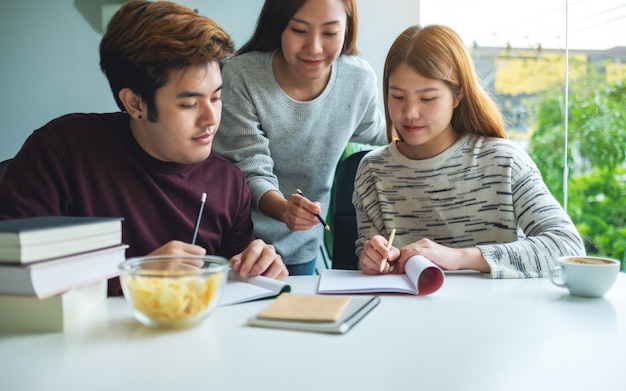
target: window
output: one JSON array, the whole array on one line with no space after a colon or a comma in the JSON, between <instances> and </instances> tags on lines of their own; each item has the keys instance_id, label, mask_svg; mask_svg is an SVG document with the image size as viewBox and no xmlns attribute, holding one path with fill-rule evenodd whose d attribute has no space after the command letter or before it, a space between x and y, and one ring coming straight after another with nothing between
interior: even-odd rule
<instances>
[{"instance_id":1,"label":"window","mask_svg":"<svg viewBox=\"0 0 626 391\"><path fill-rule=\"evenodd\" d=\"M626 99L626 4L621 0L528 0L516 3L493 0L477 0L470 2L456 0L421 1L419 24L445 24L455 29L465 41L475 61L477 69L485 84L495 96L506 116L509 136L523 145L536 162L550 190L567 210L584 239L588 254L607 256L622 260L622 270L626 269L626 108L623 103Z\"/></svg>"}]
</instances>

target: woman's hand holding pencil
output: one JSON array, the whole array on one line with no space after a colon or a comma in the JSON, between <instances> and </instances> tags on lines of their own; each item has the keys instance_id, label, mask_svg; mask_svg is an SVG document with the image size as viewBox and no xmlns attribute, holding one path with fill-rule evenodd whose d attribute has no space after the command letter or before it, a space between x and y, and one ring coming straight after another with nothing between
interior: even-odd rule
<instances>
[{"instance_id":1,"label":"woman's hand holding pencil","mask_svg":"<svg viewBox=\"0 0 626 391\"><path fill-rule=\"evenodd\" d=\"M363 273L375 275L383 273L398 273L397 266L397 261L401 251L397 248L393 247L393 243L396 233L395 228L390 231L390 235L386 239L382 234L377 234L365 241L359 259L359 268ZM388 269L385 265L389 264Z\"/></svg>"},{"instance_id":2,"label":"woman's hand holding pencil","mask_svg":"<svg viewBox=\"0 0 626 391\"><path fill-rule=\"evenodd\" d=\"M325 230L330 230L330 227L320 215L316 213L314 213L314 215L317 219L324 227ZM303 197L304 198L306 198L303 193L300 189L296 189L297 194Z\"/></svg>"}]
</instances>

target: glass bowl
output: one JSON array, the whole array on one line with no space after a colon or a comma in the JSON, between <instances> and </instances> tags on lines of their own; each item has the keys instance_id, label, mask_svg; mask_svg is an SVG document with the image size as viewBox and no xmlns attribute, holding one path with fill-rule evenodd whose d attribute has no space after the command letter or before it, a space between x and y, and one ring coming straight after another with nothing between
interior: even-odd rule
<instances>
[{"instance_id":1,"label":"glass bowl","mask_svg":"<svg viewBox=\"0 0 626 391\"><path fill-rule=\"evenodd\" d=\"M147 326L156 327L182 327L195 325L211 313L218 304L226 281L230 263L226 258L215 256L146 256L144 257L130 258L119 265L121 286L126 300L131 306L136 319Z\"/></svg>"}]
</instances>

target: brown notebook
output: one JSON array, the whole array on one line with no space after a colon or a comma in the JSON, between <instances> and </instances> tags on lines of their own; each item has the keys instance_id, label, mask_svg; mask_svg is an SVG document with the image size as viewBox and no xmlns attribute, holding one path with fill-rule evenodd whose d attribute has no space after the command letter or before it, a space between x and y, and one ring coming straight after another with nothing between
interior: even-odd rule
<instances>
[{"instance_id":1,"label":"brown notebook","mask_svg":"<svg viewBox=\"0 0 626 391\"><path fill-rule=\"evenodd\" d=\"M374 308L379 304L381 300L378 296L353 296L349 298L348 304L341 312L340 316L334 321L328 321L308 320L309 318L319 319L319 311L313 316L304 316L307 320L303 320L278 318L262 318L258 315L248 319L247 324L251 326L315 332L339 334L344 334L362 319ZM314 301L318 303L325 302L320 298L329 299L334 302L337 296L315 296ZM334 307L335 303L325 308L334 308L327 313L339 312L338 307ZM294 313L300 313L302 307L298 306ZM292 302L293 298L292 298L282 299ZM291 316L294 312L289 311L287 316ZM267 307L273 306L274 302ZM334 316L327 316L328 319ZM281 295L287 295L286 292ZM278 304L279 309L282 306ZM278 316L284 316L279 313ZM297 297L295 301L299 301Z\"/></svg>"},{"instance_id":2,"label":"brown notebook","mask_svg":"<svg viewBox=\"0 0 626 391\"><path fill-rule=\"evenodd\" d=\"M346 296L326 296L282 293L269 305L263 311L258 314L258 318L267 319L294 320L300 321L321 322L333 322L337 321L350 302L351 298Z\"/></svg>"}]
</instances>

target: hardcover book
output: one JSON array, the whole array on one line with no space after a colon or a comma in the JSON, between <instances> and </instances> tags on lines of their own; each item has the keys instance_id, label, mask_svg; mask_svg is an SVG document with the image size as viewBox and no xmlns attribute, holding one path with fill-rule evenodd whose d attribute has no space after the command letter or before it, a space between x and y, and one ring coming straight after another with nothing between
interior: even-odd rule
<instances>
[{"instance_id":1,"label":"hardcover book","mask_svg":"<svg viewBox=\"0 0 626 391\"><path fill-rule=\"evenodd\" d=\"M123 244L116 246L45 261L30 263L26 265L0 265L0 294L27 296L33 296L41 298L46 298L82 286L98 281L119 276L118 265L125 260L125 251L128 246Z\"/></svg>"},{"instance_id":2,"label":"hardcover book","mask_svg":"<svg viewBox=\"0 0 626 391\"><path fill-rule=\"evenodd\" d=\"M249 319L247 323L250 326L336 334L343 334L347 332L363 319L368 313L380 303L380 298L376 296L334 297L329 301L329 296L292 294L285 293L281 295L264 310L256 316ZM279 300L286 295L291 295L286 297L284 301ZM302 306L302 302L307 304Z\"/></svg>"},{"instance_id":3,"label":"hardcover book","mask_svg":"<svg viewBox=\"0 0 626 391\"><path fill-rule=\"evenodd\" d=\"M0 221L0 264L7 263L27 263L79 253L121 244L122 238L122 222L123 218L63 216L43 216L37 217L4 220Z\"/></svg>"}]
</instances>

